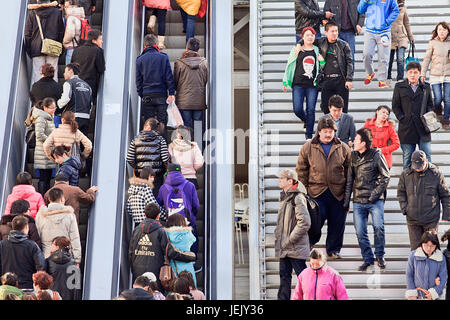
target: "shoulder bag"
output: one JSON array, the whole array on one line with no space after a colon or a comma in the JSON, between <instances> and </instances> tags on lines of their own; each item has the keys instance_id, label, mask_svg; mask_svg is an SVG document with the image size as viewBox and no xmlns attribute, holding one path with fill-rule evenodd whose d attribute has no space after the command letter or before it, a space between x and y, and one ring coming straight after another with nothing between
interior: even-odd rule
<instances>
[{"instance_id":1,"label":"shoulder bag","mask_svg":"<svg viewBox=\"0 0 450 320\"><path fill-rule=\"evenodd\" d=\"M432 111L426 112L427 97L428 97L426 88L424 85L423 89L424 93L423 95L423 99L421 109L421 114L420 118L421 120L426 133L430 133L438 131L441 127L441 126L434 111Z\"/></svg>"},{"instance_id":2,"label":"shoulder bag","mask_svg":"<svg viewBox=\"0 0 450 320\"><path fill-rule=\"evenodd\" d=\"M168 253L168 248L170 244L169 238L166 246L164 263L163 264L160 269L159 279L163 288L170 291L172 290L172 285L175 280L177 277L178 272L175 260L174 259L174 263L176 270L176 275L172 268L169 262Z\"/></svg>"},{"instance_id":3,"label":"shoulder bag","mask_svg":"<svg viewBox=\"0 0 450 320\"><path fill-rule=\"evenodd\" d=\"M38 15L36 13L36 17L41 37L42 41L42 46L41 53L52 57L58 57L61 55L62 51L62 43L59 42L51 39L44 38L43 32L40 19Z\"/></svg>"}]
</instances>

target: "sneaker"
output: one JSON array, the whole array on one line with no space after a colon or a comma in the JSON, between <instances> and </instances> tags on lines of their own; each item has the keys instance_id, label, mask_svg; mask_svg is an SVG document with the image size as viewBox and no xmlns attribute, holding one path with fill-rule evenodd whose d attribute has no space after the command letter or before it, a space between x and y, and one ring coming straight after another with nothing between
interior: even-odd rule
<instances>
[{"instance_id":1,"label":"sneaker","mask_svg":"<svg viewBox=\"0 0 450 320\"><path fill-rule=\"evenodd\" d=\"M373 266L373 264L370 264L366 262L365 262L360 266L358 267L358 271L362 271L363 272L367 270L370 266Z\"/></svg>"},{"instance_id":2,"label":"sneaker","mask_svg":"<svg viewBox=\"0 0 450 320\"><path fill-rule=\"evenodd\" d=\"M376 258L378 266L381 268L379 269L385 269L386 267L386 262L384 258Z\"/></svg>"},{"instance_id":3,"label":"sneaker","mask_svg":"<svg viewBox=\"0 0 450 320\"><path fill-rule=\"evenodd\" d=\"M379 81L379 88L387 88L388 86L386 82L384 81Z\"/></svg>"},{"instance_id":4,"label":"sneaker","mask_svg":"<svg viewBox=\"0 0 450 320\"><path fill-rule=\"evenodd\" d=\"M369 85L374 77L375 75L375 73L370 74L372 75L367 75L366 79L364 81L364 85Z\"/></svg>"},{"instance_id":5,"label":"sneaker","mask_svg":"<svg viewBox=\"0 0 450 320\"><path fill-rule=\"evenodd\" d=\"M392 79L387 79L386 83L388 87L390 87L391 88L393 83Z\"/></svg>"},{"instance_id":6,"label":"sneaker","mask_svg":"<svg viewBox=\"0 0 450 320\"><path fill-rule=\"evenodd\" d=\"M342 255L341 257L340 253L333 253L330 255L328 255L328 258L331 259L342 259Z\"/></svg>"}]
</instances>

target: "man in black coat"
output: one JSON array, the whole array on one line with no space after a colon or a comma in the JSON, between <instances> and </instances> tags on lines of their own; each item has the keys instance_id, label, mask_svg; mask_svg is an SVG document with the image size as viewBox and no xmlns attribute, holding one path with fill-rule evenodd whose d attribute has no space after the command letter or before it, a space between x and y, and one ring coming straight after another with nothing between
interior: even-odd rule
<instances>
[{"instance_id":1,"label":"man in black coat","mask_svg":"<svg viewBox=\"0 0 450 320\"><path fill-rule=\"evenodd\" d=\"M62 14L58 6L57 2L50 2L50 0L38 0L36 5L32 5L33 10L30 10L26 22L24 38L25 42L24 47L26 52L31 59L32 57L33 67L32 84L41 78L41 69L44 64L47 63L51 64L55 69L54 80L58 81L57 69L58 67L58 57L51 57L41 53L42 47L42 40L40 31L38 25L37 16L39 17L42 28L44 38L54 40L62 43L64 35L65 29L62 18Z\"/></svg>"},{"instance_id":2,"label":"man in black coat","mask_svg":"<svg viewBox=\"0 0 450 320\"><path fill-rule=\"evenodd\" d=\"M32 275L37 271L45 269L45 260L42 252L34 241L28 238L28 233L29 229L28 224L28 219L23 216L16 216L12 222L12 229L7 239L0 241L0 274L3 274L7 272L12 272L18 275L19 281L19 289L32 289L33 287Z\"/></svg>"},{"instance_id":3,"label":"man in black coat","mask_svg":"<svg viewBox=\"0 0 450 320\"><path fill-rule=\"evenodd\" d=\"M79 78L88 83L92 90L92 102L96 106L98 89L100 79L105 70L105 61L103 47L103 40L102 33L98 30L95 29L88 32L86 43L74 49L72 57L71 63L76 63L80 65L80 69Z\"/></svg>"},{"instance_id":4,"label":"man in black coat","mask_svg":"<svg viewBox=\"0 0 450 320\"><path fill-rule=\"evenodd\" d=\"M320 25L324 19L329 19L333 17L333 13L329 11L324 12L320 11L319 5L316 0L295 0L295 18L296 38L297 42L301 40L301 35L303 28L310 26L314 28L316 32L316 38L321 38L320 29Z\"/></svg>"},{"instance_id":5,"label":"man in black coat","mask_svg":"<svg viewBox=\"0 0 450 320\"><path fill-rule=\"evenodd\" d=\"M167 255L168 259L186 262L192 262L196 260L196 255L192 252L182 252L175 248L170 242L167 234L163 227L159 221L160 211L159 204L151 203L146 206L145 211L146 219L134 229L130 242L129 251L129 256L133 277L133 281L139 276L147 272L151 272L155 274L159 286L161 290L163 289L159 280L160 269L164 262L167 250Z\"/></svg>"},{"instance_id":6,"label":"man in black coat","mask_svg":"<svg viewBox=\"0 0 450 320\"><path fill-rule=\"evenodd\" d=\"M354 62L355 46L355 35L359 35L361 33L363 25L364 25L365 15L360 14L357 9L360 0L326 0L324 6L323 11L325 12L329 11L335 15L330 19L338 25L339 29L339 39L346 41L349 45L352 51L353 62Z\"/></svg>"},{"instance_id":7,"label":"man in black coat","mask_svg":"<svg viewBox=\"0 0 450 320\"><path fill-rule=\"evenodd\" d=\"M428 83L420 81L421 65L417 62L410 62L407 66L407 79L396 83L394 90L392 101L392 109L399 122L398 134L403 155L403 170L407 169L411 164L411 155L415 150L417 144L420 150L424 151L429 162L431 162L431 134L426 131L421 119L421 115L433 109L433 103L430 86Z\"/></svg>"}]
</instances>

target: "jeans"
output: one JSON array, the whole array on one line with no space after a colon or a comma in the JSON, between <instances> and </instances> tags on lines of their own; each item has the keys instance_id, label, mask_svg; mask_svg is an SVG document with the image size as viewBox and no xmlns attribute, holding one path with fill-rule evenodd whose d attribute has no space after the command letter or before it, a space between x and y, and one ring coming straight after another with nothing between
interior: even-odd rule
<instances>
[{"instance_id":1,"label":"jeans","mask_svg":"<svg viewBox=\"0 0 450 320\"><path fill-rule=\"evenodd\" d=\"M318 95L318 91L315 87L311 88L305 88L298 86L293 86L292 90L293 102L293 110L296 116L302 120L306 125L306 135L307 139L312 138L314 133L315 113L315 108L317 100ZM306 111L305 113L304 102L306 97Z\"/></svg>"},{"instance_id":2,"label":"jeans","mask_svg":"<svg viewBox=\"0 0 450 320\"><path fill-rule=\"evenodd\" d=\"M411 157L416 148L416 144L400 144L403 154L403 168L404 170L408 168L411 164ZM426 155L429 162L431 162L431 142L423 142L421 139L418 145L420 150L424 151Z\"/></svg>"},{"instance_id":3,"label":"jeans","mask_svg":"<svg viewBox=\"0 0 450 320\"><path fill-rule=\"evenodd\" d=\"M437 109L442 110L442 102L444 102L444 112L443 119L445 120L449 120L450 118L450 82L443 82L445 83L434 84L432 85L433 95L434 99L433 100L434 108Z\"/></svg>"},{"instance_id":4,"label":"jeans","mask_svg":"<svg viewBox=\"0 0 450 320\"><path fill-rule=\"evenodd\" d=\"M422 236L425 231L428 231L432 229L437 230L439 226L438 223L433 224L429 225L417 225L407 223L409 235L411 252L412 251L417 249L420 245L420 241Z\"/></svg>"},{"instance_id":5,"label":"jeans","mask_svg":"<svg viewBox=\"0 0 450 320\"><path fill-rule=\"evenodd\" d=\"M391 42L391 36L390 32L382 34L373 34L366 31L364 37L363 62L364 60L365 70L368 75L371 75L374 71L372 66L372 62L375 54L375 50L377 47L378 61L378 72L377 79L380 81L387 81L387 76L388 66L390 54Z\"/></svg>"},{"instance_id":6,"label":"jeans","mask_svg":"<svg viewBox=\"0 0 450 320\"><path fill-rule=\"evenodd\" d=\"M278 300L290 300L291 294L291 290L292 270L295 270L297 276L307 267L304 259L296 259L286 257L288 258L280 258L279 270L280 278L280 284L278 292Z\"/></svg>"},{"instance_id":7,"label":"jeans","mask_svg":"<svg viewBox=\"0 0 450 320\"><path fill-rule=\"evenodd\" d=\"M166 30L166 19L167 9L153 9L152 15L156 16L157 17L158 25L158 35L161 36L165 36Z\"/></svg>"},{"instance_id":8,"label":"jeans","mask_svg":"<svg viewBox=\"0 0 450 320\"><path fill-rule=\"evenodd\" d=\"M320 107L324 114L328 114L329 112L328 102L331 97L336 94L342 97L344 101L344 105L343 110L344 113L348 113L349 91L345 86L345 80L341 77L337 77L335 78L325 78L322 84L323 88L321 92L321 103Z\"/></svg>"},{"instance_id":9,"label":"jeans","mask_svg":"<svg viewBox=\"0 0 450 320\"><path fill-rule=\"evenodd\" d=\"M66 51L66 55L65 59L66 65L70 64L71 62L72 57L74 50L74 48L70 49L67 49Z\"/></svg>"},{"instance_id":10,"label":"jeans","mask_svg":"<svg viewBox=\"0 0 450 320\"><path fill-rule=\"evenodd\" d=\"M399 81L403 80L404 76L404 72L405 68L404 63L405 65L405 53L406 49L402 47L398 48L400 49L395 49L391 50L390 55L390 57L388 69L388 74L387 79L392 79L392 67L395 54L397 55L397 76L396 80Z\"/></svg>"},{"instance_id":11,"label":"jeans","mask_svg":"<svg viewBox=\"0 0 450 320\"><path fill-rule=\"evenodd\" d=\"M197 120L203 123L203 110L181 110L182 109L179 110L183 119L184 126L191 127L194 131L194 124Z\"/></svg>"},{"instance_id":12,"label":"jeans","mask_svg":"<svg viewBox=\"0 0 450 320\"><path fill-rule=\"evenodd\" d=\"M184 10L180 8L180 11L182 19L183 25L183 29L186 33L186 43L187 43L189 39L195 36L195 30L196 16L191 15L187 14Z\"/></svg>"},{"instance_id":13,"label":"jeans","mask_svg":"<svg viewBox=\"0 0 450 320\"><path fill-rule=\"evenodd\" d=\"M348 43L350 47L352 53L353 65L354 67L355 63L355 45L356 47L355 40L355 32L353 31L340 31L339 34L339 39L340 39Z\"/></svg>"},{"instance_id":14,"label":"jeans","mask_svg":"<svg viewBox=\"0 0 450 320\"><path fill-rule=\"evenodd\" d=\"M375 204L367 203L369 204L353 203L354 224L361 252L364 262L371 264L374 264L374 255L372 251L370 240L368 236L367 227L369 213L372 217L372 221L374 232L375 257L383 258L385 253L384 249L385 245L384 210L384 200L378 200Z\"/></svg>"},{"instance_id":15,"label":"jeans","mask_svg":"<svg viewBox=\"0 0 450 320\"><path fill-rule=\"evenodd\" d=\"M345 223L347 212L343 208L343 200L340 201L336 199L329 189L328 189L316 198L313 199L318 203L321 216L321 226L322 228L326 220L328 225L327 227L326 250L328 255L335 253L339 253L343 245L343 240L345 228ZM311 246L317 243L321 239L310 239Z\"/></svg>"}]
</instances>

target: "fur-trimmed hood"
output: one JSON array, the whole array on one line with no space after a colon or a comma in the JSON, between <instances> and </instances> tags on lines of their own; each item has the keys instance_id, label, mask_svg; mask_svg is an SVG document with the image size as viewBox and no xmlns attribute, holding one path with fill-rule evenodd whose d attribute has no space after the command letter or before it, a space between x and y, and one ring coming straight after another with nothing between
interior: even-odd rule
<instances>
[{"instance_id":1,"label":"fur-trimmed hood","mask_svg":"<svg viewBox=\"0 0 450 320\"><path fill-rule=\"evenodd\" d=\"M143 179L136 177L132 177L134 178L130 178L129 181L130 185L135 185L133 186L142 185L146 185L152 188L154 187L152 183L148 180L147 179Z\"/></svg>"},{"instance_id":2,"label":"fur-trimmed hood","mask_svg":"<svg viewBox=\"0 0 450 320\"><path fill-rule=\"evenodd\" d=\"M441 251L438 249L436 249L432 255L428 257L426 255L421 247L420 247L418 248L417 248L415 253L414 256L419 259L423 259L423 260L427 259L427 258L438 262L442 262L443 258L443 256L442 251Z\"/></svg>"},{"instance_id":3,"label":"fur-trimmed hood","mask_svg":"<svg viewBox=\"0 0 450 320\"><path fill-rule=\"evenodd\" d=\"M59 223L64 219L65 215L70 214L74 214L74 209L70 206L66 206L61 204L55 203L51 203L47 206L49 207L43 206L39 209L38 214L44 218L49 218L55 223Z\"/></svg>"},{"instance_id":4,"label":"fur-trimmed hood","mask_svg":"<svg viewBox=\"0 0 450 320\"><path fill-rule=\"evenodd\" d=\"M29 10L34 10L42 8L53 7L57 7L59 5L58 2L59 1L53 1L53 2L37 4L29 4L28 7Z\"/></svg>"},{"instance_id":5,"label":"fur-trimmed hood","mask_svg":"<svg viewBox=\"0 0 450 320\"><path fill-rule=\"evenodd\" d=\"M190 151L198 144L195 142L190 142L183 139L174 139L171 144L171 148L177 151L182 152Z\"/></svg>"}]
</instances>

